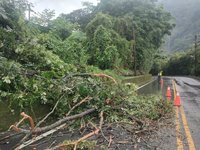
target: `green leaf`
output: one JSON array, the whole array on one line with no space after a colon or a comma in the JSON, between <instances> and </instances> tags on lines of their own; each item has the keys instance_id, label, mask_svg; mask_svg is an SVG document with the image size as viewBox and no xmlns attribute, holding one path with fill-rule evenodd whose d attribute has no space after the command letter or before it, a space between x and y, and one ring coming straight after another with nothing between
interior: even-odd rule
<instances>
[{"instance_id":1,"label":"green leaf","mask_svg":"<svg viewBox=\"0 0 200 150\"><path fill-rule=\"evenodd\" d=\"M7 77L3 77L2 79L4 83L11 84L11 81L9 76L5 76Z\"/></svg>"}]
</instances>

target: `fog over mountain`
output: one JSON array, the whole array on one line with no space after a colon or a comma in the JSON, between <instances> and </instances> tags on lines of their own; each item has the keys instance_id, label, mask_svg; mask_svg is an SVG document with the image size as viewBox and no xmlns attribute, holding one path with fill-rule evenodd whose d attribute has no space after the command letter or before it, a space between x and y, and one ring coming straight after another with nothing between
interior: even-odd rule
<instances>
[{"instance_id":1,"label":"fog over mountain","mask_svg":"<svg viewBox=\"0 0 200 150\"><path fill-rule=\"evenodd\" d=\"M160 0L160 1L164 6L174 17L175 18L174 21L176 24L176 26L172 32L172 34L169 38L168 36L165 46L168 50L172 51L176 51L188 49L188 48L192 47L193 41L194 43L194 38L195 34L199 34L200 35L200 0ZM200 37L199 36L199 39L200 41Z\"/></svg>"}]
</instances>

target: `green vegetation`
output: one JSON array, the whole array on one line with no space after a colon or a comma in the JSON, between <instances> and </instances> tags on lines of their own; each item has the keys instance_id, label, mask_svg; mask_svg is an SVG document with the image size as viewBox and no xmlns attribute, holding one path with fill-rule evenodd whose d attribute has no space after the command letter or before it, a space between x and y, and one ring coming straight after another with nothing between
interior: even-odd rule
<instances>
[{"instance_id":1,"label":"green vegetation","mask_svg":"<svg viewBox=\"0 0 200 150\"><path fill-rule=\"evenodd\" d=\"M105 121L112 122L123 121L128 122L132 121L131 117L134 116L142 120L156 120L171 112L173 106L162 100L157 96L141 97L135 93L136 88L135 84L126 85L122 83L123 75L133 75L133 69L136 65L137 75L144 75L149 73L152 67L154 58L162 42L163 37L169 33L173 26L169 21L171 20L171 15L164 11L162 7L156 5L154 1L150 0L101 0L97 6L94 6L89 3L84 3L84 8L75 11L69 14L63 14L54 19L54 11L48 10L44 10L40 17L31 17L30 20L26 20L25 15L28 8L28 2L25 0L2 0L0 3L0 100L8 101L11 108L20 107L21 111L30 106L34 111L33 105L48 106L50 111L58 103L53 115L60 118L71 112L67 115L77 114L91 108L96 108L96 112L83 118L88 121L95 122L97 117L97 113L104 111ZM80 119L74 125L80 125ZM135 45L136 53L132 50ZM76 109L72 108L80 103ZM81 103L86 97L88 100ZM146 78L151 78L147 74ZM135 37L132 36L135 32Z\"/></svg>"},{"instance_id":2,"label":"green vegetation","mask_svg":"<svg viewBox=\"0 0 200 150\"><path fill-rule=\"evenodd\" d=\"M168 54L163 53L165 52L159 52L161 53L157 53L155 56L151 71L149 72L153 75L158 75L158 74L161 70L163 70L161 71L165 70L167 63L168 63L171 56ZM166 75L168 74L164 71L164 75Z\"/></svg>"},{"instance_id":3,"label":"green vegetation","mask_svg":"<svg viewBox=\"0 0 200 150\"><path fill-rule=\"evenodd\" d=\"M38 109L33 106L41 106L53 111L53 118L66 118L70 115L80 114L89 110L93 110L91 114L85 116L69 124L68 128L71 129L77 128L85 124L85 128L84 132L91 126L88 132L95 128L95 124L98 120L98 115L101 111L101 121L105 124L119 124L122 122L130 126L130 130L144 132L148 129L156 128L159 119L168 116L173 110L171 103L162 100L158 95L154 96L138 96L135 91L137 87L135 83L124 84L123 80L127 78L129 82L135 81L136 78L132 78L135 66L137 75L141 75L137 79L140 83L151 78L149 74L153 64L155 56L157 60L158 50L162 44L164 36L169 34L173 26L170 22L171 16L168 12L164 11L162 7L156 5L155 0L101 0L96 7L87 2L83 3L84 7L69 14L62 14L55 19L55 12L50 10L44 10L39 17L32 17L27 20L25 16L29 6L27 0L2 0L0 3L0 100L7 101L12 109L19 107L22 112L30 108L34 111ZM65 143L70 148L74 145L81 149L93 149L97 145L99 141L88 141L86 138L75 145L71 139ZM45 130L41 130L40 122L37 128L32 130L26 130L31 134L36 131L41 132L55 128L44 126ZM154 65L157 71L163 67ZM59 126L61 122L57 121L54 125ZM108 149L104 144L101 149ZM100 123L99 128L103 128Z\"/></svg>"},{"instance_id":4,"label":"green vegetation","mask_svg":"<svg viewBox=\"0 0 200 150\"><path fill-rule=\"evenodd\" d=\"M115 105L111 105L112 109L108 109L109 113L106 111L107 120L106 121L112 122L114 124L118 124L120 125L118 126L123 126L119 124L125 124L126 125L122 127L125 128L129 131L128 134L130 134L130 132L136 133L138 131L147 130L150 128L152 131L152 128L156 128L157 122L160 118L165 118L170 116L167 115L172 115L173 109L173 105L169 101L165 101L161 100L158 96L140 97L139 97L132 95L131 97L125 100L121 101L114 101ZM77 148L83 149L85 148L90 150L96 149L111 150L112 148L107 145L107 143L103 145L101 140L99 140L99 137L93 139L81 141L77 143ZM66 150L70 150L73 149L76 142L76 140L72 141L73 140L68 140L64 142ZM110 124L105 128L112 128ZM91 122L95 122L95 120L90 120ZM121 129L119 132L122 133ZM136 120L136 125L135 123Z\"/></svg>"},{"instance_id":5,"label":"green vegetation","mask_svg":"<svg viewBox=\"0 0 200 150\"><path fill-rule=\"evenodd\" d=\"M153 1L149 0L108 0L110 1L101 0L99 4L95 7L88 4L86 8L72 12L71 14L65 15L60 16L74 23L78 22L82 30L86 32L89 39L88 48L88 52L91 52L89 60L89 64L96 65L103 69L112 68L117 66L121 68L133 69L134 65L136 65L137 69L142 73L148 73L151 68L153 59L155 54L162 43L162 39L166 34L170 34L170 30L172 29L173 25L169 22L171 19L171 15L164 11L162 7L156 5ZM134 56L132 48L133 45L136 45L137 56ZM135 42L133 36L133 32L135 32ZM135 58L137 63L137 64L133 64ZM103 63L107 62L106 65Z\"/></svg>"},{"instance_id":6,"label":"green vegetation","mask_svg":"<svg viewBox=\"0 0 200 150\"><path fill-rule=\"evenodd\" d=\"M184 75L199 76L200 74L200 63L199 59L200 55L200 47L197 47L196 53L195 52L194 50L183 51L174 53L170 55L157 55L155 59L156 61L153 66L151 72L151 73L156 75L159 70L163 70L165 75ZM196 54L196 56L194 55ZM195 60L196 57L196 61Z\"/></svg>"},{"instance_id":7,"label":"green vegetation","mask_svg":"<svg viewBox=\"0 0 200 150\"><path fill-rule=\"evenodd\" d=\"M58 111L60 113L66 112L72 105L86 96L96 97L96 101L101 102L108 98L112 99L113 96L112 91L118 95L118 86L114 86L105 84L99 79L93 77L73 76L73 74L92 73L105 73L114 77L119 83L121 78L113 70L132 70L134 65L137 65L138 72L143 73L148 73L151 68L153 59L155 54L162 43L162 38L168 33L172 26L169 22L171 18L170 14L166 12L160 7L156 6L154 2L146 0L130 0L106 1L102 0L96 7L88 3L84 3L85 8L78 10L66 15L62 14L54 20L54 11L44 10L40 17L32 17L29 22L25 18L25 13L28 8L27 1L17 0L19 1L4 0L0 2L0 17L1 21L0 28L0 68L1 72L0 75L1 79L0 83L1 99L12 100L12 103L18 105L22 108L29 106L33 103L38 103L47 104L51 106L61 97L63 102ZM137 56L134 56L132 46L136 44ZM136 40L133 42L133 31L136 35ZM137 64L133 64L135 58ZM63 93L67 95L62 97Z\"/></svg>"},{"instance_id":8,"label":"green vegetation","mask_svg":"<svg viewBox=\"0 0 200 150\"><path fill-rule=\"evenodd\" d=\"M143 85L148 82L151 81L152 77L152 75L148 74L147 75L143 75L135 77L125 77L123 80L124 83L134 83L138 85L139 86Z\"/></svg>"}]
</instances>

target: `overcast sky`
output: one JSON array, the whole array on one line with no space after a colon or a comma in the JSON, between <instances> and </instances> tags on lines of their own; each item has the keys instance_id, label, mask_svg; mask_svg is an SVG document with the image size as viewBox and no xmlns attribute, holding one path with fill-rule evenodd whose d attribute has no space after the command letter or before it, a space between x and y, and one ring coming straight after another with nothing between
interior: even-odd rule
<instances>
[{"instance_id":1,"label":"overcast sky","mask_svg":"<svg viewBox=\"0 0 200 150\"><path fill-rule=\"evenodd\" d=\"M98 0L29 0L29 2L33 3L34 7L33 10L37 12L41 12L45 9L48 9L55 10L56 14L56 16L57 16L62 13L69 13L76 9L81 8L81 5L83 1L88 1L93 3L96 4Z\"/></svg>"}]
</instances>

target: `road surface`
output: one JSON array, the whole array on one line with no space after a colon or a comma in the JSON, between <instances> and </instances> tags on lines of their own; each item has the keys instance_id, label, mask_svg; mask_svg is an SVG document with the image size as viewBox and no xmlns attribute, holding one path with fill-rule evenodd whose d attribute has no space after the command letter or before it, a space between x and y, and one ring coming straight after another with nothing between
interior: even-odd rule
<instances>
[{"instance_id":1,"label":"road surface","mask_svg":"<svg viewBox=\"0 0 200 150\"><path fill-rule=\"evenodd\" d=\"M186 137L187 142L185 145L184 141L186 140L182 138L183 144L183 148L186 149L192 149L200 150L200 81L191 78L183 77L175 77L176 82L177 86L177 92L181 93L180 94L182 107L180 108L179 109L179 114L181 118L180 121L180 127L182 128L181 133L184 136L182 137ZM182 123L181 121L182 119Z\"/></svg>"},{"instance_id":2,"label":"road surface","mask_svg":"<svg viewBox=\"0 0 200 150\"><path fill-rule=\"evenodd\" d=\"M175 96L176 96L178 92L180 96L181 106L179 107L174 106L174 124L170 127L162 128L157 132L157 136L150 141L153 141L147 144L151 145L155 150L200 150L200 81L191 78L185 77L163 77L164 81L162 88L160 88L163 96L163 99L166 100L166 92L168 85L171 89L172 96L171 98L171 102L174 103ZM153 87L152 84L151 87ZM145 91L145 89L142 90Z\"/></svg>"}]
</instances>

